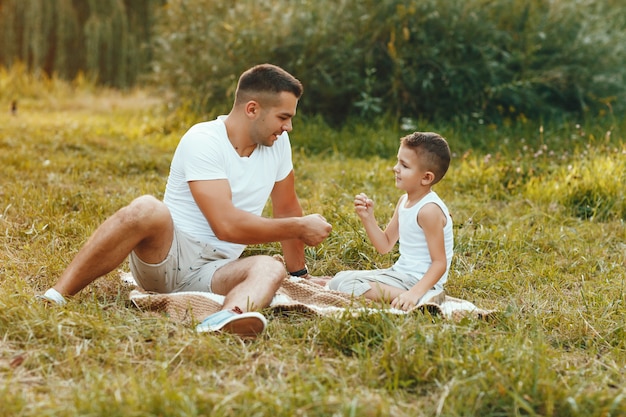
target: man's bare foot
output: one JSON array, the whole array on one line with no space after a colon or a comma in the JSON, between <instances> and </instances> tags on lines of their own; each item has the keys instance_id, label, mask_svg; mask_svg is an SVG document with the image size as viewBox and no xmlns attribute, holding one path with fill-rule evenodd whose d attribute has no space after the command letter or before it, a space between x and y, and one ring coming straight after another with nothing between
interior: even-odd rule
<instances>
[{"instance_id":1,"label":"man's bare foot","mask_svg":"<svg viewBox=\"0 0 626 417\"><path fill-rule=\"evenodd\" d=\"M330 276L315 276L309 275L306 279L311 282L321 286L326 286L326 284L333 278Z\"/></svg>"}]
</instances>

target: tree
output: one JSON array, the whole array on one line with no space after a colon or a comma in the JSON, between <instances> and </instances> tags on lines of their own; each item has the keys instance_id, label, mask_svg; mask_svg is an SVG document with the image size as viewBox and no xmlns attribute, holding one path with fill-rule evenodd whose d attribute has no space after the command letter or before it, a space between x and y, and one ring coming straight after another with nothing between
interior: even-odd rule
<instances>
[{"instance_id":1,"label":"tree","mask_svg":"<svg viewBox=\"0 0 626 417\"><path fill-rule=\"evenodd\" d=\"M117 87L127 87L133 85L139 75L148 69L151 58L150 38L155 11L164 4L164 0L0 0L0 65L8 67L19 61L24 63L31 72L42 71L48 75L55 74L63 78L72 79L81 71L95 76L100 83Z\"/></svg>"}]
</instances>

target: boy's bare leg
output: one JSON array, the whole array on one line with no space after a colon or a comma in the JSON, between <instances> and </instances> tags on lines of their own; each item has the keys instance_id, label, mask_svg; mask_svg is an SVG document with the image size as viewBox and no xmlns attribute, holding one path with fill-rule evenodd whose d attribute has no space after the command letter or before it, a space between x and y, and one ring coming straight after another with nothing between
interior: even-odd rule
<instances>
[{"instance_id":1,"label":"boy's bare leg","mask_svg":"<svg viewBox=\"0 0 626 417\"><path fill-rule=\"evenodd\" d=\"M391 302L395 298L400 294L406 291L402 289L387 285L375 282L370 282L371 289L364 293L363 296L370 300L377 301Z\"/></svg>"},{"instance_id":2,"label":"boy's bare leg","mask_svg":"<svg viewBox=\"0 0 626 417\"><path fill-rule=\"evenodd\" d=\"M148 263L157 263L162 261L168 254L173 237L173 225L170 212L162 202L151 196L143 196L134 200L127 206L119 210L99 227L80 250L62 274L53 288L63 296L74 295L96 279L110 272L120 265L134 249L139 258Z\"/></svg>"}]
</instances>

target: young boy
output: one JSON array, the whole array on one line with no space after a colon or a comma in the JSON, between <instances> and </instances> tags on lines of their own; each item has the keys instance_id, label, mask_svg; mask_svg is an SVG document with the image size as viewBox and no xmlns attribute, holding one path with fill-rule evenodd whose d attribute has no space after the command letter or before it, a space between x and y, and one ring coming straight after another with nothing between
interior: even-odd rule
<instances>
[{"instance_id":1,"label":"young boy","mask_svg":"<svg viewBox=\"0 0 626 417\"><path fill-rule=\"evenodd\" d=\"M329 288L374 300L390 302L392 307L407 311L415 307L430 290L427 299L438 293L443 295L443 285L446 281L453 253L453 236L452 219L446 206L431 188L444 177L450 162L450 152L446 139L435 133L416 132L401 139L396 164L393 168L397 188L406 192L398 201L393 216L384 231L379 227L374 214L374 202L363 193L356 196L354 201L355 209L363 224L370 240L380 254L388 253L399 240L400 257L390 269L355 271L343 271L336 274L328 283Z\"/></svg>"}]
</instances>

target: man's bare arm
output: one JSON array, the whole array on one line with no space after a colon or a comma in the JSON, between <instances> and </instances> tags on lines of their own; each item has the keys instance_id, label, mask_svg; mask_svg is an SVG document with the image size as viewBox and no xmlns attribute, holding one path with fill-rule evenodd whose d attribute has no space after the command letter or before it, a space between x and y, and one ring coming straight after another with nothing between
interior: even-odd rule
<instances>
[{"instance_id":1,"label":"man's bare arm","mask_svg":"<svg viewBox=\"0 0 626 417\"><path fill-rule=\"evenodd\" d=\"M216 235L220 240L243 244L254 244L276 242L292 239L299 239L308 245L314 246L320 243L330 232L330 226L320 215L310 215L302 217L290 217L274 219L262 217L236 208L232 202L232 195L229 183L225 180L193 181L189 183L192 195Z\"/></svg>"},{"instance_id":2,"label":"man's bare arm","mask_svg":"<svg viewBox=\"0 0 626 417\"><path fill-rule=\"evenodd\" d=\"M295 187L295 176L293 171L283 180L276 183L271 195L273 214L274 218L302 217L303 211L296 194ZM287 270L291 272L300 271L306 267L304 249L305 245L303 241L299 239L290 239L288 240L280 241Z\"/></svg>"}]
</instances>

